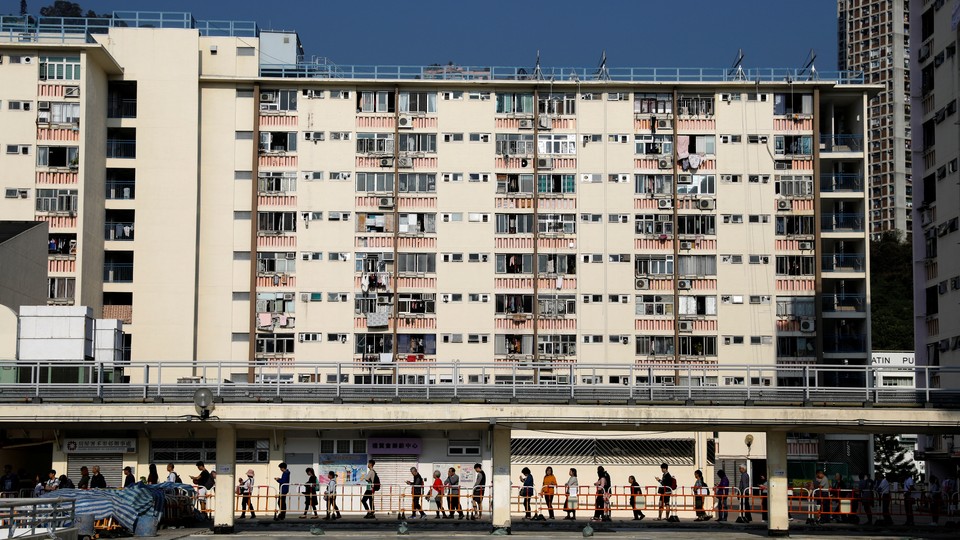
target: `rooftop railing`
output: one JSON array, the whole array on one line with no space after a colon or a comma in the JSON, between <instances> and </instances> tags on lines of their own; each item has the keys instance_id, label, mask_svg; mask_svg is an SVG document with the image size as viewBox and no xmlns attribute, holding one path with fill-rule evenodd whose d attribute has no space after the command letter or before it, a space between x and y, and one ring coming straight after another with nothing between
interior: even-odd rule
<instances>
[{"instance_id":1,"label":"rooftop railing","mask_svg":"<svg viewBox=\"0 0 960 540\"><path fill-rule=\"evenodd\" d=\"M947 408L960 408L960 388L930 388L933 377L960 373L960 368L826 365L800 361L786 365L706 365L690 363L647 365L640 363L601 365L562 361L472 362L298 362L294 365L264 359L258 362L162 362L130 364L123 368L123 379L132 382L107 382L117 367L93 363L0 361L0 368L10 375L0 385L0 402L21 402L29 400L76 403L96 401L192 403L195 390L206 387L224 402L245 403L277 399L287 402L369 402L373 400L399 400L413 403L498 402L559 403L608 401L666 403L701 401L717 404L745 404L780 406L805 402L827 405L838 403L881 403L909 408L928 403ZM916 377L918 389L880 386L881 376L908 372ZM863 335L826 337L829 344L847 350L863 347ZM663 376L669 376L672 383L660 384Z\"/></svg>"},{"instance_id":2,"label":"rooftop railing","mask_svg":"<svg viewBox=\"0 0 960 540\"><path fill-rule=\"evenodd\" d=\"M93 42L92 35L108 33L110 28L164 28L197 29L202 36L249 37L259 37L259 28L254 21L197 21L188 12L114 11L111 16L94 18L82 17L72 18L54 17L4 16L0 17L0 41L11 42L41 42L84 43Z\"/></svg>"},{"instance_id":3,"label":"rooftop railing","mask_svg":"<svg viewBox=\"0 0 960 540\"><path fill-rule=\"evenodd\" d=\"M629 67L619 68L545 67L539 69L507 66L466 66L450 65L446 66L382 65L337 65L326 62L304 62L296 65L262 64L260 71L261 77L296 78L412 80L513 81L581 82L596 81L621 82L737 82L749 83L762 82L834 82L838 84L862 84L864 80L862 72L856 71L817 72L816 78L801 70L786 68L754 68L738 73L722 68Z\"/></svg>"}]
</instances>

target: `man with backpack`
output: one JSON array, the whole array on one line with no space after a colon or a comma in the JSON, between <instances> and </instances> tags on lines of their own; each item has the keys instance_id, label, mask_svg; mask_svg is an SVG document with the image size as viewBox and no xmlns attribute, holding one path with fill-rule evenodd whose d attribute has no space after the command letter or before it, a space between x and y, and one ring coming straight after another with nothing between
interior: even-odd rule
<instances>
[{"instance_id":1,"label":"man with backpack","mask_svg":"<svg viewBox=\"0 0 960 540\"><path fill-rule=\"evenodd\" d=\"M368 463L368 470L363 479L366 484L366 488L361 499L361 503L363 507L367 512L363 519L375 519L375 514L374 493L381 489L380 479L375 470L375 460L371 459Z\"/></svg>"},{"instance_id":2,"label":"man with backpack","mask_svg":"<svg viewBox=\"0 0 960 540\"><path fill-rule=\"evenodd\" d=\"M660 485L658 492L661 496L658 511L658 516L657 520L662 520L664 511L666 511L667 521L679 521L679 519L671 519L670 504L670 496L677 487L676 479L668 472L668 463L661 463L662 476L655 479Z\"/></svg>"}]
</instances>

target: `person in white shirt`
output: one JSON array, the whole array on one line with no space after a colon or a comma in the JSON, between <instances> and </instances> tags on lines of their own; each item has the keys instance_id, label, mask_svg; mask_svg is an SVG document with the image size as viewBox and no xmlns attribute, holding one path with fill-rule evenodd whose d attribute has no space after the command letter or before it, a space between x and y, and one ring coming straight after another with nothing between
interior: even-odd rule
<instances>
[{"instance_id":1,"label":"person in white shirt","mask_svg":"<svg viewBox=\"0 0 960 540\"><path fill-rule=\"evenodd\" d=\"M181 483L178 474L174 470L174 463L169 463L166 467L168 474L166 481L172 483Z\"/></svg>"},{"instance_id":2,"label":"person in white shirt","mask_svg":"<svg viewBox=\"0 0 960 540\"><path fill-rule=\"evenodd\" d=\"M905 525L914 525L914 509L915 501L914 496L918 494L915 488L915 481L912 475L907 475L903 483L903 492L906 518Z\"/></svg>"},{"instance_id":3,"label":"person in white shirt","mask_svg":"<svg viewBox=\"0 0 960 540\"><path fill-rule=\"evenodd\" d=\"M254 475L254 471L251 469L246 472L246 477L239 480L238 493L242 496L241 507L242 512L240 517L245 519L246 509L249 507L251 519L256 519L254 508L250 500L255 484Z\"/></svg>"},{"instance_id":4,"label":"person in white shirt","mask_svg":"<svg viewBox=\"0 0 960 540\"><path fill-rule=\"evenodd\" d=\"M55 470L50 470L48 476L49 476L48 480L44 484L43 490L47 492L52 491L59 489L60 482L57 475Z\"/></svg>"},{"instance_id":5,"label":"person in white shirt","mask_svg":"<svg viewBox=\"0 0 960 540\"><path fill-rule=\"evenodd\" d=\"M369 460L368 465L368 470L363 478L366 486L360 503L367 512L363 517L366 519L375 519L375 509L374 494L379 488L377 480L378 477L375 470L375 460Z\"/></svg>"},{"instance_id":6,"label":"person in white shirt","mask_svg":"<svg viewBox=\"0 0 960 540\"><path fill-rule=\"evenodd\" d=\"M578 507L578 486L577 471L574 467L569 470L569 477L565 484L566 498L564 502L564 510L567 514L565 520L576 520L576 511Z\"/></svg>"},{"instance_id":7,"label":"person in white shirt","mask_svg":"<svg viewBox=\"0 0 960 540\"><path fill-rule=\"evenodd\" d=\"M883 473L879 472L876 475L876 488L881 498L882 519L877 524L890 525L892 524L892 520L890 512L891 495L890 490L890 485L887 477Z\"/></svg>"},{"instance_id":8,"label":"person in white shirt","mask_svg":"<svg viewBox=\"0 0 960 540\"><path fill-rule=\"evenodd\" d=\"M326 515L325 520L336 519L341 519L341 514L336 502L336 492L337 488L336 473L333 471L329 471L327 476L328 480L324 494L324 498L326 502ZM336 513L331 519L331 508Z\"/></svg>"}]
</instances>

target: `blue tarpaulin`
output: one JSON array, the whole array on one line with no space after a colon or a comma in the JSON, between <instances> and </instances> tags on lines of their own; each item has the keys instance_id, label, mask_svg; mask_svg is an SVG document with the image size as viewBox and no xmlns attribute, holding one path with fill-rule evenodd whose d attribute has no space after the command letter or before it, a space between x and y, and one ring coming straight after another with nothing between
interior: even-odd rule
<instances>
[{"instance_id":1,"label":"blue tarpaulin","mask_svg":"<svg viewBox=\"0 0 960 540\"><path fill-rule=\"evenodd\" d=\"M132 532L138 519L145 515L158 521L163 515L166 495L175 493L178 489L193 494L193 486L167 482L162 484L150 485L139 483L124 489L93 489L89 490L61 489L45 494L44 497L62 497L76 499L76 515L92 514L96 520L112 517L122 526Z\"/></svg>"}]
</instances>

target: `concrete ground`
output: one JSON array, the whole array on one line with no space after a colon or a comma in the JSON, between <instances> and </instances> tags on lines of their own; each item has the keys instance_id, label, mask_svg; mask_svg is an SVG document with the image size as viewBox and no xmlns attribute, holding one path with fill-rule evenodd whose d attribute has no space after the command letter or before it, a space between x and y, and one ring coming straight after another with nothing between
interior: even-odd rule
<instances>
[{"instance_id":1,"label":"concrete ground","mask_svg":"<svg viewBox=\"0 0 960 540\"><path fill-rule=\"evenodd\" d=\"M594 524L596 537L616 538L624 540L677 540L708 535L725 540L755 540L767 536L766 525L762 523L746 525L732 523L694 522L669 523L652 521L648 518L642 522L617 521L607 524ZM346 518L335 523L307 520L297 520L277 523L269 519L238 521L235 536L250 538L312 538L311 528L318 528L323 531L323 536L332 540L366 538L397 538L398 520L385 518L374 521ZM841 524L807 525L802 522L792 521L790 539L812 539L828 537L840 537L853 540L866 540L875 538L920 539L946 540L956 538L956 523L943 523L938 527L927 525L908 527L901 525L886 527ZM490 536L490 524L482 523L418 520L408 522L409 534L412 538L451 538L479 540ZM514 524L512 536L532 540L548 540L558 538L583 538L582 531L587 522L548 521L544 522L519 522ZM209 528L190 527L179 529L166 529L159 531L159 538L166 540L206 537L210 540L214 537L229 538L229 535L214 535Z\"/></svg>"}]
</instances>

